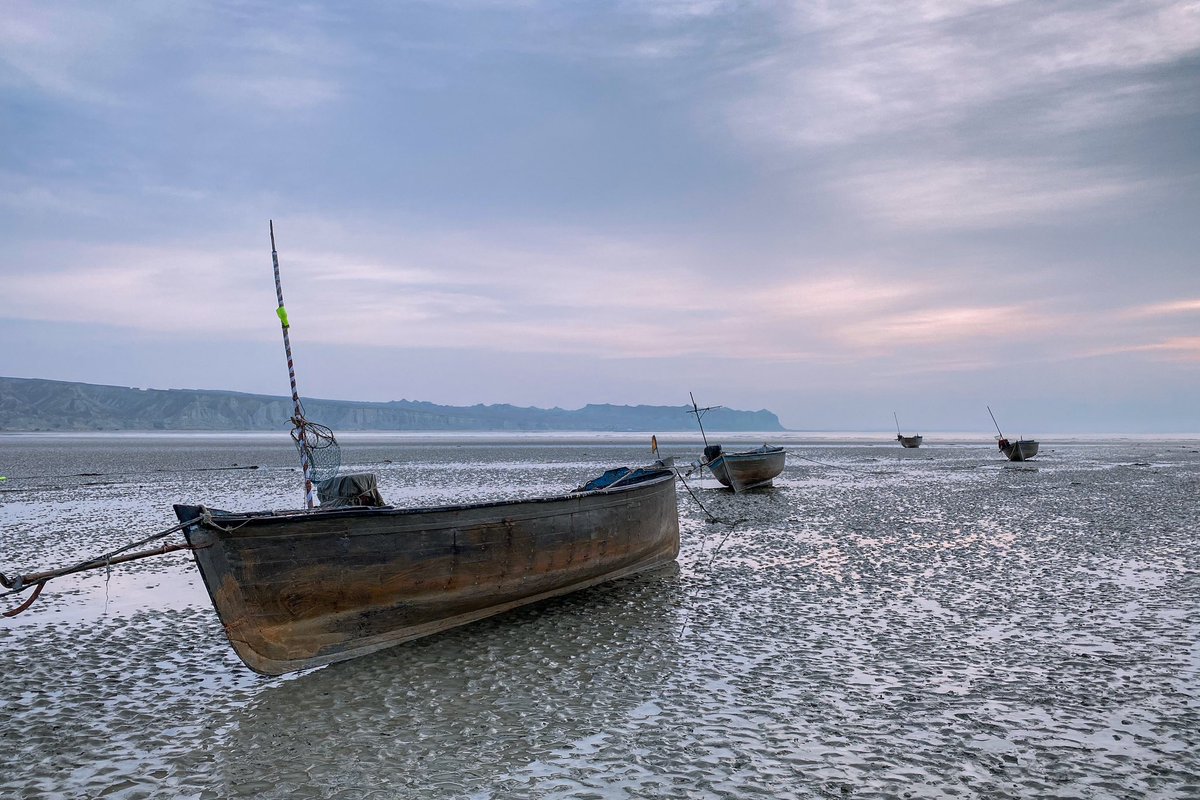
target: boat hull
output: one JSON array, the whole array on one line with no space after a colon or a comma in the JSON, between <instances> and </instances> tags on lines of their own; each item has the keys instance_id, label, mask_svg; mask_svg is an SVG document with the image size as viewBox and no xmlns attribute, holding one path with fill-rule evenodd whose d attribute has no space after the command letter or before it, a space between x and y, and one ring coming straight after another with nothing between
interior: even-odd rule
<instances>
[{"instance_id":1,"label":"boat hull","mask_svg":"<svg viewBox=\"0 0 1200 800\"><path fill-rule=\"evenodd\" d=\"M198 506L175 506L181 521L204 517L184 530L211 598L235 652L252 670L270 676L352 658L522 606L672 562L679 551L679 525L673 473L663 472L639 483L542 499L428 509L354 508L344 510L245 514L211 511Z\"/></svg>"},{"instance_id":2,"label":"boat hull","mask_svg":"<svg viewBox=\"0 0 1200 800\"><path fill-rule=\"evenodd\" d=\"M1037 455L1039 447L1039 442L1032 440L1020 440L1012 442L1001 448L1003 452L1010 461L1019 462L1029 459Z\"/></svg>"},{"instance_id":3,"label":"boat hull","mask_svg":"<svg viewBox=\"0 0 1200 800\"><path fill-rule=\"evenodd\" d=\"M738 492L749 489L770 486L774 478L781 473L785 465L785 449L765 446L756 450L739 453L724 453L711 460L707 465L709 469L721 484Z\"/></svg>"},{"instance_id":4,"label":"boat hull","mask_svg":"<svg viewBox=\"0 0 1200 800\"><path fill-rule=\"evenodd\" d=\"M923 437L919 435L909 436L898 435L897 439L904 448L912 449L919 448L923 442Z\"/></svg>"}]
</instances>

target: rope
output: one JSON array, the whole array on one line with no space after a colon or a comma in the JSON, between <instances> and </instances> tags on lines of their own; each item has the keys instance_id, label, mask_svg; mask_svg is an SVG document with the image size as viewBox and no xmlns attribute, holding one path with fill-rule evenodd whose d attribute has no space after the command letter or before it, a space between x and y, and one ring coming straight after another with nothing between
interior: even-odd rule
<instances>
[{"instance_id":1,"label":"rope","mask_svg":"<svg viewBox=\"0 0 1200 800\"><path fill-rule=\"evenodd\" d=\"M688 493L708 518L709 523L719 522L723 521L707 510L693 491L682 474L676 468L675 472L680 481L684 486Z\"/></svg>"},{"instance_id":2,"label":"rope","mask_svg":"<svg viewBox=\"0 0 1200 800\"><path fill-rule=\"evenodd\" d=\"M709 522L728 525L729 529L722 538L710 556L706 566L701 559L701 566L706 571L712 567L720 550L736 528L747 520L743 518L731 522L709 512L691 488L682 474L676 469L676 475L696 504L707 517ZM692 602L693 598L689 592L687 610L677 638L682 639L686 632L694 606ZM700 556L702 560L707 536L701 542Z\"/></svg>"},{"instance_id":3,"label":"rope","mask_svg":"<svg viewBox=\"0 0 1200 800\"><path fill-rule=\"evenodd\" d=\"M205 510L200 519L205 526L217 529L227 533L232 533L243 527L251 522L251 518L247 518L237 525L224 526L216 523L210 511Z\"/></svg>"},{"instance_id":4,"label":"rope","mask_svg":"<svg viewBox=\"0 0 1200 800\"><path fill-rule=\"evenodd\" d=\"M862 470L835 464L824 462L801 455L793 453L793 455L803 460L807 461L831 468L840 469L854 473L869 475L873 475L894 474L890 470Z\"/></svg>"}]
</instances>

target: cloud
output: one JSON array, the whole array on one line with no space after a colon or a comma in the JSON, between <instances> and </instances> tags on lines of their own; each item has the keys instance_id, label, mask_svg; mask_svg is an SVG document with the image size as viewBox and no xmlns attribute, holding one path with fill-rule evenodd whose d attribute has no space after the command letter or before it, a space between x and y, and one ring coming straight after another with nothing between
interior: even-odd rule
<instances>
[{"instance_id":1,"label":"cloud","mask_svg":"<svg viewBox=\"0 0 1200 800\"><path fill-rule=\"evenodd\" d=\"M0 18L0 85L31 88L44 97L119 108L144 106L152 98L171 103L179 101L177 75L190 74L191 88L211 104L263 107L273 111L296 111L324 104L338 96L340 84L336 76L349 55L324 32L335 17L315 5L288 8L285 21L269 14L215 4L180 7L152 4L97 7L87 3L46 4L19 2L8 4Z\"/></svg>"},{"instance_id":2,"label":"cloud","mask_svg":"<svg viewBox=\"0 0 1200 800\"><path fill-rule=\"evenodd\" d=\"M1114 324L1118 318L1138 319L1156 309L1195 310L1196 300L1151 304L1124 315L1080 313L1077 294L1038 293L1028 300L1015 298L1004 276L970 278L971 270L957 264L953 280L927 268L919 279L909 270L864 265L800 263L793 270L753 277L695 269L702 254L680 242L568 229L491 228L383 231L369 224L364 236L351 227L290 217L279 226L284 291L297 339L338 345L460 349L512 353L547 353L594 358L750 358L764 362L846 364L867 359L903 358L909 369L930 371L964 370L997 364L1096 355L1098 351L1151 351L1142 326ZM37 248L37 263L22 254L11 264L5 286L12 317L120 324L150 333L260 339L276 338L273 285L266 250L227 246L216 236L211 243L179 242L169 246L60 245ZM1160 338L1178 335L1169 325L1157 331Z\"/></svg>"},{"instance_id":3,"label":"cloud","mask_svg":"<svg viewBox=\"0 0 1200 800\"><path fill-rule=\"evenodd\" d=\"M753 94L733 107L734 123L745 136L790 146L842 144L899 132L951 126L998 102L1035 91L1050 103L1043 111L1060 124L1076 124L1062 118L1057 94L1087 78L1120 76L1134 86L1146 86L1153 78L1147 69L1195 57L1200 51L1200 12L1189 2L1119 2L1046 5L1026 2L954 2L851 0L841 3L796 5L781 34L798 46L777 48L748 67ZM1126 113L1137 95L1125 91L1122 102L1108 106L1113 113ZM1094 97L1082 105L1095 122L1103 105Z\"/></svg>"},{"instance_id":4,"label":"cloud","mask_svg":"<svg viewBox=\"0 0 1200 800\"><path fill-rule=\"evenodd\" d=\"M233 104L273 111L297 111L324 105L338 98L340 86L336 81L321 78L290 75L249 75L234 73L207 73L196 77L193 84L197 91L211 102L223 105Z\"/></svg>"},{"instance_id":5,"label":"cloud","mask_svg":"<svg viewBox=\"0 0 1200 800\"><path fill-rule=\"evenodd\" d=\"M6 264L4 283L9 318L119 325L145 332L224 337L245 335L257 329L255 322L269 313L268 284L249 281L245 266L263 263L262 254L245 251L215 251L201 248L119 245L64 245L40 247L37 262L22 257L21 262Z\"/></svg>"},{"instance_id":6,"label":"cloud","mask_svg":"<svg viewBox=\"0 0 1200 800\"><path fill-rule=\"evenodd\" d=\"M854 345L875 349L949 343L961 347L968 339L1037 339L1047 328L1055 325L1053 317L1045 313L1039 313L1028 305L1006 305L1002 306L931 307L892 315L882 315L842 328L842 337Z\"/></svg>"},{"instance_id":7,"label":"cloud","mask_svg":"<svg viewBox=\"0 0 1200 800\"><path fill-rule=\"evenodd\" d=\"M1148 181L1122 177L1110 169L1070 167L1051 160L978 158L969 160L864 162L855 166L839 186L865 214L894 228L945 229L982 228L1041 223L1080 211L1092 210L1110 201L1147 189Z\"/></svg>"},{"instance_id":8,"label":"cloud","mask_svg":"<svg viewBox=\"0 0 1200 800\"><path fill-rule=\"evenodd\" d=\"M1151 317L1158 317L1168 315L1200 312L1200 298L1180 300L1144 305L1125 309L1120 313L1122 317L1137 319Z\"/></svg>"},{"instance_id":9,"label":"cloud","mask_svg":"<svg viewBox=\"0 0 1200 800\"><path fill-rule=\"evenodd\" d=\"M110 210L112 200L100 192L86 188L73 181L53 180L46 178L37 179L10 172L1 172L0 177L0 206L7 207L12 213L46 215L70 214L97 217ZM1 272L4 264L0 264Z\"/></svg>"},{"instance_id":10,"label":"cloud","mask_svg":"<svg viewBox=\"0 0 1200 800\"><path fill-rule=\"evenodd\" d=\"M1158 341L1142 344L1128 344L1096 349L1087 354L1091 357L1099 357L1131 353L1147 353L1160 356L1165 360L1171 362L1200 363L1200 337L1190 336L1177 336Z\"/></svg>"},{"instance_id":11,"label":"cloud","mask_svg":"<svg viewBox=\"0 0 1200 800\"><path fill-rule=\"evenodd\" d=\"M117 105L119 96L106 82L127 56L127 51L117 44L129 41L127 32L113 16L90 5L53 5L19 1L7 4L0 18L0 86L31 88L44 93L90 104Z\"/></svg>"}]
</instances>

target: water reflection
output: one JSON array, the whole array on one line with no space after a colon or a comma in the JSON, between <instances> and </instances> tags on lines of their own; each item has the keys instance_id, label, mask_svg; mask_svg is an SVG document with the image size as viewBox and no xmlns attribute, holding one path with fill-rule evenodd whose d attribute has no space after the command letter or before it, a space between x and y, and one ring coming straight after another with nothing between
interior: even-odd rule
<instances>
[{"instance_id":1,"label":"water reflection","mask_svg":"<svg viewBox=\"0 0 1200 800\"><path fill-rule=\"evenodd\" d=\"M680 614L685 599L677 569L672 566L540 604L351 661L338 663L273 685L233 716L231 727L215 755L224 796L289 797L300 788L351 786L460 797L502 784L533 760L568 747L588 748L592 737L610 735L647 716L681 665ZM269 787L260 785L261 764L304 764L303 774Z\"/></svg>"}]
</instances>

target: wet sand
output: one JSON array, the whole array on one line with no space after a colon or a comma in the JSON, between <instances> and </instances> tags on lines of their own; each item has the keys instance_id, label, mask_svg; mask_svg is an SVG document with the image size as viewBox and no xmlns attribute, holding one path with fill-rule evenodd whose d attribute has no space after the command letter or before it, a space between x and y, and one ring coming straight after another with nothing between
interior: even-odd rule
<instances>
[{"instance_id":1,"label":"wet sand","mask_svg":"<svg viewBox=\"0 0 1200 800\"><path fill-rule=\"evenodd\" d=\"M683 547L678 566L585 591L352 661L280 679L256 677L232 654L190 558L183 553L54 581L31 610L0 625L0 797L620 798L961 797L1200 798L1200 441L1046 442L1036 461L1009 465L986 442L935 443L916 450L858 442L789 443L788 467L773 489L735 497L710 480L688 480L714 521L679 487ZM7 481L0 492L0 570L12 573L68 563L173 525L172 502L199 502L232 509L293 507L300 493L285 436L0 437ZM641 442L526 437L457 443L408 437L347 437L348 468L377 471L387 500L412 506L567 490L606 467L647 458ZM659 437L664 450L690 460L700 447Z\"/></svg>"}]
</instances>

